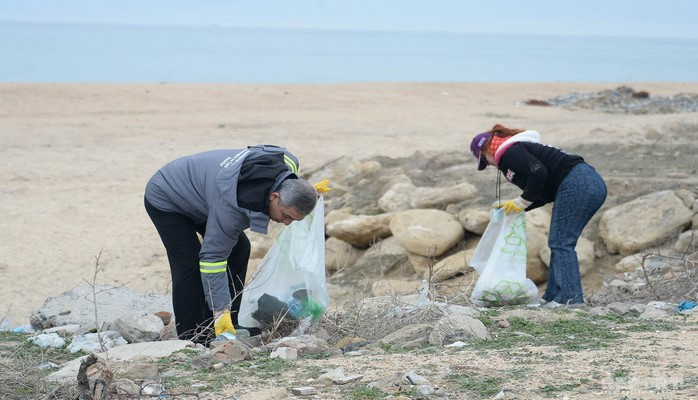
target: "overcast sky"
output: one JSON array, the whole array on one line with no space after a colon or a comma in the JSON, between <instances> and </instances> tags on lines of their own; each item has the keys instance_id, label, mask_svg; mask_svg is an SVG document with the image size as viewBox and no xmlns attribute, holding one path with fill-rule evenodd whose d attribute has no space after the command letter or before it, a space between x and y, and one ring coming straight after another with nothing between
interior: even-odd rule
<instances>
[{"instance_id":1,"label":"overcast sky","mask_svg":"<svg viewBox=\"0 0 698 400\"><path fill-rule=\"evenodd\" d=\"M0 21L39 21L140 24L178 24L306 28L483 32L620 36L673 37L698 38L698 0L448 0L0 0Z\"/></svg>"}]
</instances>

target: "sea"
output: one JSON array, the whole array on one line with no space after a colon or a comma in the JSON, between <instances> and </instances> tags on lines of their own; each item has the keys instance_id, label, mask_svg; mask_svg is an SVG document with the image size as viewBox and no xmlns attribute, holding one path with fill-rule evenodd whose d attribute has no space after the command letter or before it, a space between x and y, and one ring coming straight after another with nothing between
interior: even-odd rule
<instances>
[{"instance_id":1,"label":"sea","mask_svg":"<svg viewBox=\"0 0 698 400\"><path fill-rule=\"evenodd\" d=\"M586 82L590 83L623 82L698 82L698 38L672 38L650 37L625 37L506 34L451 32L377 31L230 27L224 26L121 25L0 21L0 82L9 83L275 83L308 84L374 82Z\"/></svg>"}]
</instances>

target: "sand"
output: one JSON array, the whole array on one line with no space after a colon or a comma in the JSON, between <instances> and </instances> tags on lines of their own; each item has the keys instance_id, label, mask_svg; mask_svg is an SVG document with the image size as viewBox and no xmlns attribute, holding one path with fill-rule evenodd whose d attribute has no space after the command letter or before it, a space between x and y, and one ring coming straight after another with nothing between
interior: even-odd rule
<instances>
[{"instance_id":1,"label":"sand","mask_svg":"<svg viewBox=\"0 0 698 400\"><path fill-rule=\"evenodd\" d=\"M405 157L417 151L463 149L463 162L474 163L467 146L472 135L489 128L495 123L538 130L547 143L560 146L583 143L650 146L664 127L679 123L698 125L698 114L688 114L635 116L517 105L520 100L549 98L573 92L612 89L624 83L604 84L548 83L504 84L404 84L296 85L177 85L173 84L127 85L0 84L0 183L0 209L3 223L0 232L0 319L7 318L13 326L28 323L30 314L47 300L86 281L127 286L138 290L167 293L169 289L169 270L162 245L142 206L144 184L161 165L178 156L216 148L233 148L262 143L284 145L301 159L301 169L317 167L345 154L360 158L375 156ZM685 92L698 93L698 83L631 83L632 88L664 96ZM595 165L602 172L605 165Z\"/></svg>"}]
</instances>

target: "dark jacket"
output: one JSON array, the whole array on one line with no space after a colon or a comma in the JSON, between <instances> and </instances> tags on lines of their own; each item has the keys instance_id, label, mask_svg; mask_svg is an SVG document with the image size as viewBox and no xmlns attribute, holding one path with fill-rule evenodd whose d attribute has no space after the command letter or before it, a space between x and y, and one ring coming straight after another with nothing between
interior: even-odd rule
<instances>
[{"instance_id":1,"label":"dark jacket","mask_svg":"<svg viewBox=\"0 0 698 400\"><path fill-rule=\"evenodd\" d=\"M297 179L298 159L286 149L275 146L265 145L238 149L216 150L195 154L177 159L164 166L151 178L146 187L145 197L155 207L163 211L183 214L198 224L206 223L205 233L200 255L200 271L209 307L214 311L225 309L231 301L226 273L227 266L227 260L241 232L249 227L253 231L266 234L269 222L268 203L271 192L275 191L284 179Z\"/></svg>"},{"instance_id":2,"label":"dark jacket","mask_svg":"<svg viewBox=\"0 0 698 400\"><path fill-rule=\"evenodd\" d=\"M498 169L503 172L505 178L523 190L522 198L533 203L526 210L532 210L554 201L559 185L574 165L585 162L583 158L577 155L566 153L557 148L539 143L521 141L513 144L504 151L499 161Z\"/></svg>"}]
</instances>

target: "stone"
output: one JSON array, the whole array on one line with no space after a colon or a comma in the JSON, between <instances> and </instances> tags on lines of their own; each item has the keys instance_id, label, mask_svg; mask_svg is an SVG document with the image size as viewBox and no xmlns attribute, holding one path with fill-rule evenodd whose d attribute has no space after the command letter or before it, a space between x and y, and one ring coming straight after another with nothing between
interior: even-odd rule
<instances>
[{"instance_id":1,"label":"stone","mask_svg":"<svg viewBox=\"0 0 698 400\"><path fill-rule=\"evenodd\" d=\"M599 232L610 254L619 254L625 256L645 250L662 242L668 237L678 234L691 224L694 213L684 205L683 201L670 190L666 190L649 194L609 209L602 214L599 224Z\"/></svg>"},{"instance_id":2,"label":"stone","mask_svg":"<svg viewBox=\"0 0 698 400\"><path fill-rule=\"evenodd\" d=\"M363 252L350 244L334 237L329 237L325 242L325 261L326 271L330 273L340 271L353 265L359 258Z\"/></svg>"},{"instance_id":3,"label":"stone","mask_svg":"<svg viewBox=\"0 0 698 400\"><path fill-rule=\"evenodd\" d=\"M450 249L464 237L465 233L461 223L450 214L444 211L432 209L425 210L410 210L396 213L390 221L390 230L395 238L409 251L423 256L432 257L441 255Z\"/></svg>"},{"instance_id":4,"label":"stone","mask_svg":"<svg viewBox=\"0 0 698 400\"><path fill-rule=\"evenodd\" d=\"M326 235L339 239L352 245L360 248L364 248L368 247L377 240L385 238L391 235L389 224L393 214L380 214L375 216L359 215L345 215L342 219L335 218L330 222L326 222Z\"/></svg>"},{"instance_id":5,"label":"stone","mask_svg":"<svg viewBox=\"0 0 698 400\"><path fill-rule=\"evenodd\" d=\"M317 394L317 389L313 387L300 387L296 388L292 388L292 394L300 396L304 396Z\"/></svg>"},{"instance_id":6,"label":"stone","mask_svg":"<svg viewBox=\"0 0 698 400\"><path fill-rule=\"evenodd\" d=\"M410 194L410 204L412 208L421 209L444 209L451 204L457 204L469 199L474 198L478 193L477 189L474 185L464 182L452 186L438 187L418 187Z\"/></svg>"}]
</instances>

